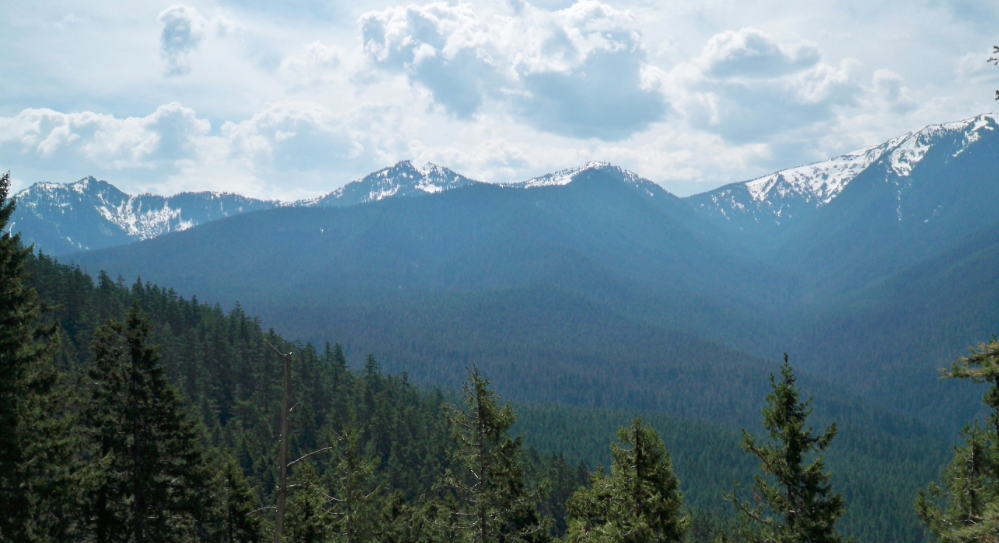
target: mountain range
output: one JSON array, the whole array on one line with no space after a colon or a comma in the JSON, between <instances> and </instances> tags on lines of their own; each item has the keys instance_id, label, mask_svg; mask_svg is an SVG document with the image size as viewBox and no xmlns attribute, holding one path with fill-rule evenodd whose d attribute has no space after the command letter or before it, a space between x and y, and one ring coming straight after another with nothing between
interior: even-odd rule
<instances>
[{"instance_id":1,"label":"mountain range","mask_svg":"<svg viewBox=\"0 0 999 543\"><path fill-rule=\"evenodd\" d=\"M388 197L435 193L471 184L476 182L447 169L431 164L417 165L404 160L394 166L377 171L320 197L290 202L256 199L230 193L210 192L186 192L168 197L150 194L130 195L103 181L90 177L66 184L46 182L37 183L15 195L18 206L9 228L21 232L25 242L50 255L58 256L75 252L105 248L149 239L166 233L182 231L198 225L241 213L284 206L299 207L336 207L381 200Z\"/></svg>"},{"instance_id":2,"label":"mountain range","mask_svg":"<svg viewBox=\"0 0 999 543\"><path fill-rule=\"evenodd\" d=\"M19 193L13 227L42 250L87 268L168 286L181 295L230 306L236 303L285 335L313 341L338 340L352 354L375 353L389 370L404 370L421 382L455 386L471 362L487 370L506 396L523 401L546 401L663 411L739 425L755 424L756 407L767 387L766 375L787 351L812 391L823 391L826 413L875 409L941 428L972 416L978 408L975 394L938 380L936 370L999 327L999 127L995 114L930 127L866 149L682 199L622 168L597 162L505 186L478 183L440 166L402 162L351 183L323 197L291 203L268 202L208 192L171 197L129 196L91 178L69 185L39 184Z\"/></svg>"}]
</instances>

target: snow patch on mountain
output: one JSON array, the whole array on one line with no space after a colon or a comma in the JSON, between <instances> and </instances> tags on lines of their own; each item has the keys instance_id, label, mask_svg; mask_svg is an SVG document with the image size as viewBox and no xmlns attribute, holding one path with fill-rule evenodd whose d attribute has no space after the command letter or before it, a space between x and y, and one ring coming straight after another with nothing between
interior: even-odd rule
<instances>
[{"instance_id":1,"label":"snow patch on mountain","mask_svg":"<svg viewBox=\"0 0 999 543\"><path fill-rule=\"evenodd\" d=\"M964 132L963 144L952 156L958 156L972 144L980 139L982 130L994 130L998 117L994 114L983 114L973 118L954 122L928 126L916 132L911 132L897 139L899 141L890 152L888 157L891 170L899 176L906 177L910 175L913 169L925 156L928 150L943 138L956 132Z\"/></svg>"},{"instance_id":2,"label":"snow patch on mountain","mask_svg":"<svg viewBox=\"0 0 999 543\"><path fill-rule=\"evenodd\" d=\"M722 217L729 221L748 221L755 224L780 224L793 217L830 203L861 173L876 163L884 164L887 182L897 183L902 191L912 173L932 148L944 141L957 147L951 153L955 158L979 140L984 132L996 130L999 125L996 114L983 114L970 119L930 126L889 140L882 144L850 152L838 157L808 165L783 170L746 182L727 185L709 192L689 197L688 201L701 211Z\"/></svg>"},{"instance_id":3,"label":"snow patch on mountain","mask_svg":"<svg viewBox=\"0 0 999 543\"><path fill-rule=\"evenodd\" d=\"M315 198L300 200L286 205L299 207L322 206L338 206L377 201L396 196L409 196L421 194L435 194L470 184L475 182L449 169L429 162L421 164L406 160L351 182L327 194Z\"/></svg>"},{"instance_id":4,"label":"snow patch on mountain","mask_svg":"<svg viewBox=\"0 0 999 543\"><path fill-rule=\"evenodd\" d=\"M837 196L849 182L881 156L890 142L881 145L862 149L828 160L804 166L784 170L744 183L754 201L762 201L771 196L771 192L775 192L777 196L786 197L793 193L804 196L809 200L815 200L820 205L827 203Z\"/></svg>"},{"instance_id":5,"label":"snow patch on mountain","mask_svg":"<svg viewBox=\"0 0 999 543\"><path fill-rule=\"evenodd\" d=\"M565 169L530 179L526 181L510 183L504 186L527 189L541 187L569 185L580 173L590 170L610 170L617 174L621 180L628 184L639 185L652 182L644 179L636 174L607 162L597 161L589 161L579 167ZM647 191L650 196L656 195L651 191Z\"/></svg>"}]
</instances>

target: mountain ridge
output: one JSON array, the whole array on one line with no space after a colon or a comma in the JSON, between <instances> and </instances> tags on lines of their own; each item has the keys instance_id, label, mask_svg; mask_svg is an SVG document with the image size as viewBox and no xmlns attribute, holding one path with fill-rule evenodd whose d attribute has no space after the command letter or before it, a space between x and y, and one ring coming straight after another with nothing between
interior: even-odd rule
<instances>
[{"instance_id":1,"label":"mountain ridge","mask_svg":"<svg viewBox=\"0 0 999 543\"><path fill-rule=\"evenodd\" d=\"M887 159L889 174L897 178L907 178L921 162L931 148L941 143L945 138L961 136L961 144L952 156L958 156L982 138L982 130L995 131L999 126L999 116L992 113L985 113L964 120L931 125L888 140L881 144L852 151L843 155L814 163L782 170L747 181L732 183L713 190L686 197L687 202L716 221L741 231L754 230L772 231L786 223L811 214L816 209L829 204L840 195L851 182L875 163Z\"/></svg>"},{"instance_id":2,"label":"mountain ridge","mask_svg":"<svg viewBox=\"0 0 999 543\"><path fill-rule=\"evenodd\" d=\"M39 249L55 256L129 243L184 229L239 213L278 207L337 207L369 203L389 198L432 195L481 183L440 165L403 160L320 196L289 202L253 199L236 194L217 192L186 192L166 197L149 194L129 195L109 183L89 177L63 185L56 183L37 183L15 194L22 207L15 213L10 228L20 228L27 242L36 244ZM785 169L744 182L734 183L680 199L656 183L611 163L596 161L501 186L514 189L531 190L569 185L584 172L600 171L677 214L683 213L665 201L684 201L694 213L708 218L717 228L749 239L750 244L770 246L791 231L790 224L807 223L807 219L839 198L849 185L873 166L882 164L887 180L899 186L899 202L906 184L931 150L945 145L953 159L979 143L985 133L994 133L999 126L996 114L986 113L964 120L927 126L882 143L816 163ZM684 220L698 222L689 216Z\"/></svg>"}]
</instances>

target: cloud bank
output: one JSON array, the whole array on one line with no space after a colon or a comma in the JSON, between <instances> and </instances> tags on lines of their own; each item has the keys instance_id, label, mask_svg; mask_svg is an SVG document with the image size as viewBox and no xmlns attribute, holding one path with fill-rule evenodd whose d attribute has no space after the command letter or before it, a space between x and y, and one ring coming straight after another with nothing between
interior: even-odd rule
<instances>
[{"instance_id":1,"label":"cloud bank","mask_svg":"<svg viewBox=\"0 0 999 543\"><path fill-rule=\"evenodd\" d=\"M745 0L733 11L731 1L655 3L638 0L540 0L346 3L302 1L293 5L237 2L150 5L121 0L75 5L71 14L62 3L40 0L29 9L16 2L0 5L10 36L0 44L0 93L0 171L10 169L18 186L38 180L70 181L92 173L132 191L225 190L286 199L315 195L401 159L432 160L484 181L514 181L592 160L609 160L686 193L841 154L932 123L968 117L994 108L999 69L985 63L994 40L980 20L997 9L960 10L935 2L903 11L873 4L788 6L773 0Z\"/></svg>"},{"instance_id":2,"label":"cloud bank","mask_svg":"<svg viewBox=\"0 0 999 543\"><path fill-rule=\"evenodd\" d=\"M399 7L364 14L360 20L364 54L371 65L390 73L400 74L431 91L434 102L456 118L469 119L481 111L487 101L492 101L538 130L576 138L623 139L662 119L669 108L662 94L642 78L647 55L633 15L593 0L583 0L565 9L551 12L523 4L515 16L480 15L468 4L437 3Z\"/></svg>"}]
</instances>

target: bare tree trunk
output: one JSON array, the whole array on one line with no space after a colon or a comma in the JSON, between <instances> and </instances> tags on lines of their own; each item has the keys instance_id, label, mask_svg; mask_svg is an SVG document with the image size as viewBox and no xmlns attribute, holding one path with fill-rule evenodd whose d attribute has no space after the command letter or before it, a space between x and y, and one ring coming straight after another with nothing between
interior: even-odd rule
<instances>
[{"instance_id":1,"label":"bare tree trunk","mask_svg":"<svg viewBox=\"0 0 999 543\"><path fill-rule=\"evenodd\" d=\"M270 347L281 356L284 362L283 391L283 397L281 417L281 439L279 451L279 483L274 538L274 543L282 543L288 487L287 481L288 469L289 416L290 396L291 353L283 354L267 341Z\"/></svg>"}]
</instances>

